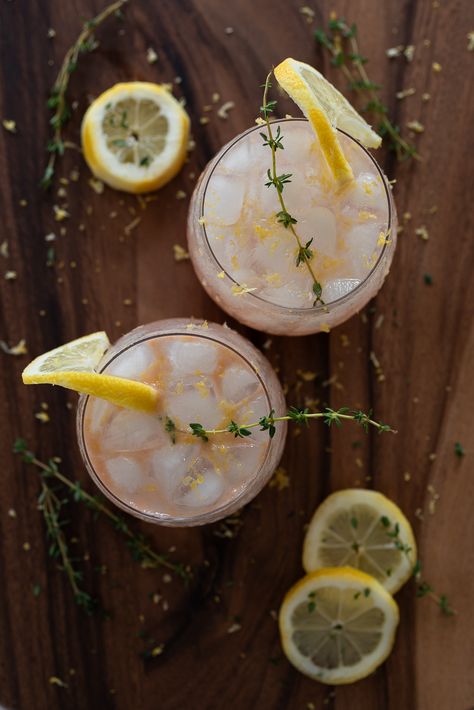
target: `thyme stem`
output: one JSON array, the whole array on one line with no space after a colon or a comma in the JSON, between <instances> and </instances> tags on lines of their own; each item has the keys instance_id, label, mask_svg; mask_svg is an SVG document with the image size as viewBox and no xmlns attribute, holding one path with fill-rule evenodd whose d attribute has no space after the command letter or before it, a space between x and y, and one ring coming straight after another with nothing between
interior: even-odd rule
<instances>
[{"instance_id":1,"label":"thyme stem","mask_svg":"<svg viewBox=\"0 0 474 710\"><path fill-rule=\"evenodd\" d=\"M129 0L117 0L93 18L85 23L78 37L75 42L66 53L52 89L48 102L48 106L53 112L50 122L53 128L53 134L48 143L47 149L50 153L40 185L45 189L51 186L54 175L57 157L64 155L64 150L71 146L62 139L62 129L70 117L70 111L66 99L66 95L71 74L76 68L81 53L93 51L97 46L94 37L94 30L112 15L120 16L121 9Z\"/></svg>"},{"instance_id":2,"label":"thyme stem","mask_svg":"<svg viewBox=\"0 0 474 710\"><path fill-rule=\"evenodd\" d=\"M315 37L322 47L326 48L332 56L331 63L340 69L349 82L349 88L360 95L365 93L370 100L365 109L379 115L379 125L378 129L381 134L388 134L392 142L391 147L395 149L398 159L400 160L410 157L420 160L421 159L415 148L401 137L399 130L391 121L387 114L387 107L381 102L377 93L379 87L371 81L365 68L366 58L361 55L357 37L357 27L354 23L350 27L344 19L331 16L329 22L327 35L322 29L316 30ZM344 51L344 41L348 42L350 51L347 55ZM351 70L346 64L347 59L351 60Z\"/></svg>"},{"instance_id":3,"label":"thyme stem","mask_svg":"<svg viewBox=\"0 0 474 710\"><path fill-rule=\"evenodd\" d=\"M313 282L313 292L316 297L315 303L319 302L324 305L321 296L322 288L316 277L310 262L313 255L312 251L309 249L310 243L303 245L301 239L295 229L294 224L298 221L291 216L288 211L283 196L283 185L285 181L282 177L277 175L276 154L277 149L282 137L279 133L276 141L271 126L269 118L269 114L273 109L277 102L273 102L267 103L268 91L271 85L270 79L273 73L269 71L264 85L263 102L261 111L264 117L268 138L266 142L270 147L272 156L271 161L271 180L277 191L278 198L281 208L279 215L283 215L285 219L280 219L284 226L289 229L295 238L298 245L298 252L297 265L302 262L306 265ZM282 176L288 178L292 176Z\"/></svg>"},{"instance_id":4,"label":"thyme stem","mask_svg":"<svg viewBox=\"0 0 474 710\"><path fill-rule=\"evenodd\" d=\"M41 495L39 501L39 508L42 510L47 530L48 536L53 542L50 551L51 556L55 557L59 556L62 568L66 575L73 592L74 598L79 605L84 607L88 613L92 613L97 602L86 592L80 588L78 581L81 577L81 573L75 568L69 555L68 544L59 519L59 511L63 504L43 479L41 485Z\"/></svg>"},{"instance_id":5,"label":"thyme stem","mask_svg":"<svg viewBox=\"0 0 474 710\"><path fill-rule=\"evenodd\" d=\"M122 517L116 514L101 501L81 488L80 491L81 500L87 503L88 507L106 516L114 525L119 530L130 540L136 542L137 537L124 522ZM140 540L139 548L149 559L148 561L167 568L174 572L177 572L177 565L167 560L165 556L155 552L149 545ZM78 488L77 484L59 472L56 468L52 468L34 457L30 462L31 463L55 478L65 485L70 491L77 492ZM180 576L182 577L181 566L178 566ZM145 562L145 566L154 566L149 564Z\"/></svg>"},{"instance_id":6,"label":"thyme stem","mask_svg":"<svg viewBox=\"0 0 474 710\"><path fill-rule=\"evenodd\" d=\"M97 609L97 600L81 588L82 572L78 570L69 552L69 545L63 528L67 522L60 518L61 508L69 502L68 497L61 499L49 481L53 480L65 487L72 495L72 499L77 502L82 502L95 513L101 514L120 532L124 535L133 558L145 568L154 568L163 567L173 572L187 582L191 579L191 570L181 563L170 561L166 555L156 552L142 535L134 532L123 518L108 507L99 499L83 490L79 482L73 481L59 471L56 461L52 459L45 463L37 458L28 448L24 440L18 438L13 447L14 452L20 454L24 462L31 464L40 470L41 490L38 500L38 508L42 513L45 521L48 537L51 541L48 555L61 561L61 570L65 572L74 595L74 600L90 614Z\"/></svg>"},{"instance_id":7,"label":"thyme stem","mask_svg":"<svg viewBox=\"0 0 474 710\"><path fill-rule=\"evenodd\" d=\"M276 432L275 423L287 421L292 421L298 424L308 425L309 420L316 419L322 419L327 426L334 425L341 426L343 420L351 420L356 422L367 432L370 426L376 428L379 433L388 432L397 433L389 425L378 422L371 417L371 413L367 414L358 410L351 410L346 407L336 410L327 407L324 411L310 412L306 407L305 409L290 407L286 415L275 416L273 410L269 414L256 422L240 425L232 420L227 427L218 429L206 429L199 423L193 423L189 424L192 434L206 441L212 436L231 432L236 437L245 437L251 434L251 429L258 427L263 431L267 431L272 439Z\"/></svg>"}]
</instances>

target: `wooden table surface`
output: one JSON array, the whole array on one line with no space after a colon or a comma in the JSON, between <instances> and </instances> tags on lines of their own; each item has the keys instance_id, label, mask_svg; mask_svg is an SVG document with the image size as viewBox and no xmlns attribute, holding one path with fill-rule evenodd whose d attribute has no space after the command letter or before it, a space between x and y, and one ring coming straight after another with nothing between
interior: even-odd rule
<instances>
[{"instance_id":1,"label":"wooden table surface","mask_svg":"<svg viewBox=\"0 0 474 710\"><path fill-rule=\"evenodd\" d=\"M464 710L474 707L474 545L474 451L471 421L474 386L472 202L472 52L468 52L468 32L474 29L473 5L468 0L316 2L313 23L300 11L300 0L132 0L121 23L114 19L99 30L100 48L83 58L71 79L70 98L78 103L65 137L78 143L80 119L90 100L115 82L135 79L175 83L175 96L185 96L196 146L180 175L142 209L136 198L107 189L99 195L89 186L90 174L79 153L69 149L60 163L53 190L45 197L37 187L44 166L49 117L44 103L65 52L77 36L82 22L103 8L101 0L14 0L1 3L0 119L16 120L17 134L0 129L0 189L2 254L0 338L11 346L25 338L29 355L0 354L2 485L0 500L0 704L18 710L117 708L123 710L239 709ZM189 261L175 263L172 245L185 245L186 212L195 180L207 161L226 141L252 124L258 112L262 82L270 66L291 55L314 64L345 89L344 81L313 42L314 29L325 24L331 9L357 23L371 79L381 83L391 116L403 127L417 118L426 128L416 139L423 161L399 163L382 148L378 156L390 179L396 179L395 196L403 228L391 272L379 296L360 314L330 333L295 339L273 337L267 353L288 388L288 400L301 405L307 398L334 406L372 407L378 417L399 429L396 436L363 435L349 424L337 432L318 425L289 438L282 464L290 478L287 488L267 487L241 515L242 526L228 539L219 524L188 530L163 529L139 523L134 527L151 537L156 548L193 567L194 577L188 588L161 570L145 570L132 560L120 534L79 504L69 505L67 533L84 561L84 587L99 598L112 617L87 616L74 602L66 579L49 556L43 520L37 509L38 471L10 453L16 437L23 437L42 460L59 455L62 471L92 491L75 439L74 395L58 389L22 387L19 374L30 358L74 337L104 328L112 340L140 323L176 316L194 316L222 322L226 317L201 290ZM302 574L300 556L305 524L328 492L350 486L368 486L389 495L402 507L414 526L426 578L459 612L447 619L429 598L417 599L413 580L398 595L401 621L393 654L373 676L354 685L332 689L302 677L282 656L275 615L285 592ZM215 92L235 104L226 121L203 109ZM414 44L414 61L386 58L387 47ZM54 221L53 205L68 203L69 219ZM54 267L46 266L50 232L56 233ZM262 347L267 337L235 324L238 330ZM394 94L412 86L417 93L401 101ZM317 378L305 383L298 371L313 371ZM35 418L46 402L49 423ZM427 242L415 233L424 224L430 233ZM157 51L158 62L147 62L148 47ZM463 444L465 457L455 456L455 441ZM378 359L384 378L369 359L370 352ZM296 110L280 99L280 112ZM77 169L80 179L61 185ZM16 271L17 279L3 279L6 271ZM141 218L127 234L124 227Z\"/></svg>"}]
</instances>

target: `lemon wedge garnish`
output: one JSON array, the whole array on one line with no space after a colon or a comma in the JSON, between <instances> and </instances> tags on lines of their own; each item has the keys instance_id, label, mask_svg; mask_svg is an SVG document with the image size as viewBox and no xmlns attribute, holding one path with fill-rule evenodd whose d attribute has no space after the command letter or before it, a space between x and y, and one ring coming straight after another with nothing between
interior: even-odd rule
<instances>
[{"instance_id":1,"label":"lemon wedge garnish","mask_svg":"<svg viewBox=\"0 0 474 710\"><path fill-rule=\"evenodd\" d=\"M310 122L318 138L324 155L333 175L340 184L353 178L352 170L343 152L337 137L336 128L340 128L367 147L376 148L380 145L381 139L355 110L347 100L323 75L310 65L288 57L274 69L274 74L280 86L298 106Z\"/></svg>"},{"instance_id":2,"label":"lemon wedge garnish","mask_svg":"<svg viewBox=\"0 0 474 710\"><path fill-rule=\"evenodd\" d=\"M375 670L388 656L393 646L399 615L397 604L383 586L371 576L348 567L322 569L306 576L290 589L284 599L279 616L280 633L284 652L290 662L300 671L311 678L327 684L346 684L364 678Z\"/></svg>"},{"instance_id":3,"label":"lemon wedge garnish","mask_svg":"<svg viewBox=\"0 0 474 710\"><path fill-rule=\"evenodd\" d=\"M57 385L106 400L118 406L151 413L156 410L158 393L156 389L146 384L118 377L100 374L94 371L110 344L107 335L103 332L98 332L80 338L40 355L27 366L22 374L23 384L50 384Z\"/></svg>"},{"instance_id":4,"label":"lemon wedge garnish","mask_svg":"<svg viewBox=\"0 0 474 710\"><path fill-rule=\"evenodd\" d=\"M84 157L94 175L116 189L134 193L140 193L155 190L169 181L178 173L185 159L189 133L189 117L178 101L163 86L146 82L118 83L99 96L86 111L82 124L82 144Z\"/></svg>"},{"instance_id":5,"label":"lemon wedge garnish","mask_svg":"<svg viewBox=\"0 0 474 710\"><path fill-rule=\"evenodd\" d=\"M412 575L417 555L415 538L410 524L400 509L391 501L382 494L371 490L348 489L339 491L329 496L316 510L307 530L303 550L303 567L308 573L323 567L333 567L349 565L373 576L391 593L395 593Z\"/></svg>"}]
</instances>

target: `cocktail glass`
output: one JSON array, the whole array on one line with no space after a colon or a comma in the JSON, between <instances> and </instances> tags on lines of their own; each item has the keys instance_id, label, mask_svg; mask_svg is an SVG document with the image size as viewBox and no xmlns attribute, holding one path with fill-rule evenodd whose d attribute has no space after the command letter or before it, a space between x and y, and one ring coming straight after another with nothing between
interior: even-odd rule
<instances>
[{"instance_id":1,"label":"cocktail glass","mask_svg":"<svg viewBox=\"0 0 474 710\"><path fill-rule=\"evenodd\" d=\"M354 174L354 180L339 188L332 177L311 127L306 119L289 118L272 121L274 131L280 126L284 149L276 151L278 174L291 173L291 182L285 183L283 194L288 210L297 221L295 227L303 243L313 251L311 265L322 288L322 303L315 303L312 279L304 263L297 265L298 247L294 235L276 219L281 208L274 186L266 187L272 154L260 135L266 129L260 125L249 129L224 146L204 170L196 186L190 207L188 222L188 244L194 268L201 283L212 299L240 322L268 333L287 335L301 335L328 330L346 320L362 308L378 292L389 270L396 243L396 212L389 184L373 157L360 143L342 131L338 131L339 140Z\"/></svg>"},{"instance_id":2,"label":"cocktail glass","mask_svg":"<svg viewBox=\"0 0 474 710\"><path fill-rule=\"evenodd\" d=\"M235 438L232 433L213 434L207 441L192 435L189 424L200 423L206 430L224 428L232 419L243 425L258 421L272 410L280 414L285 411L285 401L279 381L267 360L250 342L226 326L181 319L159 321L140 327L125 335L106 353L98 368L101 373L138 380L156 386L160 391L159 406L156 416L117 407L103 400L81 395L77 417L77 429L80 451L91 476L104 495L122 509L146 521L172 526L190 526L212 522L233 513L253 498L271 477L282 455L286 436L286 422L280 423L274 437L256 427L245 438Z\"/></svg>"}]
</instances>

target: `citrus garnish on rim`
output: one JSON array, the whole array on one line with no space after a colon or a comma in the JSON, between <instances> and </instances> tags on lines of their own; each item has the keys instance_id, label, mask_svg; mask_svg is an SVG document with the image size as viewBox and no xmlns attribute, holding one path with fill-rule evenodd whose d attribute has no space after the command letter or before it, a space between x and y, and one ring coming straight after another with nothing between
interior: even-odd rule
<instances>
[{"instance_id":1,"label":"citrus garnish on rim","mask_svg":"<svg viewBox=\"0 0 474 710\"><path fill-rule=\"evenodd\" d=\"M376 491L360 489L347 489L332 494L317 508L309 525L304 542L303 555L303 566L308 573L323 567L332 567L349 565L373 576L391 593L395 593L412 576L417 554L415 538L410 524L401 510L392 501Z\"/></svg>"},{"instance_id":2,"label":"citrus garnish on rim","mask_svg":"<svg viewBox=\"0 0 474 710\"><path fill-rule=\"evenodd\" d=\"M26 367L22 374L23 384L50 384L57 385L106 400L118 406L153 413L156 409L158 394L157 390L149 385L120 377L98 374L95 370L103 355L110 345L106 332L97 332L72 341L39 356Z\"/></svg>"},{"instance_id":3,"label":"citrus garnish on rim","mask_svg":"<svg viewBox=\"0 0 474 710\"><path fill-rule=\"evenodd\" d=\"M336 128L340 128L367 147L376 148L380 145L381 139L345 98L323 75L310 65L288 57L274 69L275 76L280 86L298 106L310 122L319 140L324 156L336 180L342 184L353 178L352 170L343 152L337 137Z\"/></svg>"},{"instance_id":4,"label":"citrus garnish on rim","mask_svg":"<svg viewBox=\"0 0 474 710\"><path fill-rule=\"evenodd\" d=\"M392 649L399 618L398 606L389 593L371 576L348 567L322 569L306 576L291 588L286 595L279 613L280 633L284 652L290 662L300 671L313 679L330 684L346 684L364 678L375 670L387 657Z\"/></svg>"},{"instance_id":5,"label":"citrus garnish on rim","mask_svg":"<svg viewBox=\"0 0 474 710\"><path fill-rule=\"evenodd\" d=\"M132 193L140 193L157 189L173 178L181 168L186 155L190 122L187 113L165 87L148 82L130 82L117 84L99 96L88 109L82 122L82 143L85 160L94 174L112 187Z\"/></svg>"}]
</instances>

